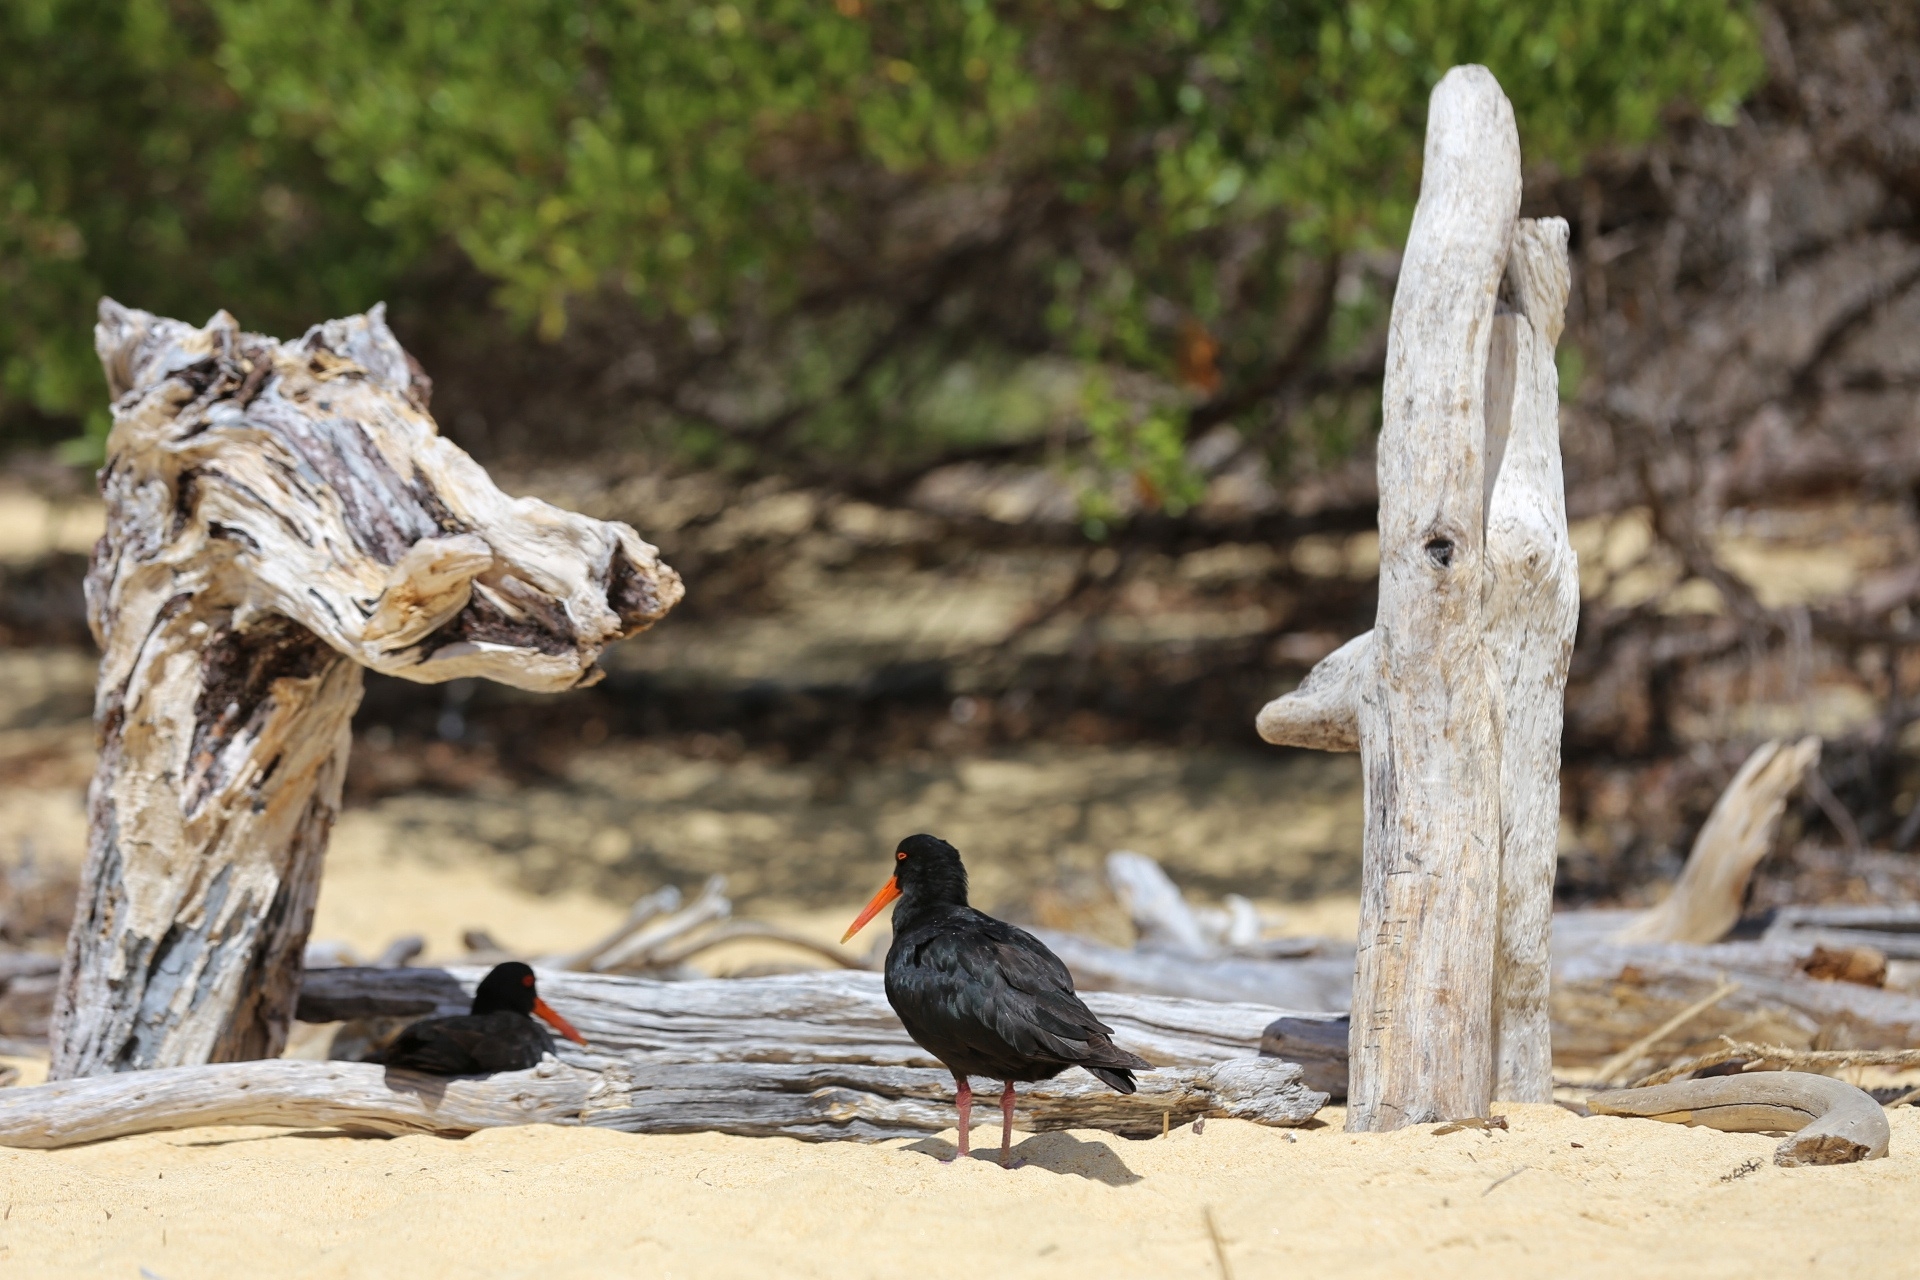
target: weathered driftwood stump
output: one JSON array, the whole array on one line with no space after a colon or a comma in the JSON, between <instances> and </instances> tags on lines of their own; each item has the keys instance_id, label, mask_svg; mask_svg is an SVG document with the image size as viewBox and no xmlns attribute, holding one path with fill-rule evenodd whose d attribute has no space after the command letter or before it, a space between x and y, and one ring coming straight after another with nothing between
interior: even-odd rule
<instances>
[{"instance_id":1,"label":"weathered driftwood stump","mask_svg":"<svg viewBox=\"0 0 1920 1280\"><path fill-rule=\"evenodd\" d=\"M632 529L504 495L469 457L439 434L427 411L428 381L388 330L380 310L318 326L293 343L245 333L223 311L201 329L104 301L95 339L112 393L115 422L101 479L109 519L86 580L90 622L104 654L95 698L99 759L90 794L90 850L50 1033L54 1078L275 1055L294 1009L324 849L338 806L363 666L423 683L478 675L536 691L591 684L604 646L657 622L683 595L679 578Z\"/></svg>"},{"instance_id":2,"label":"weathered driftwood stump","mask_svg":"<svg viewBox=\"0 0 1920 1280\"><path fill-rule=\"evenodd\" d=\"M1294 692L1270 703L1257 719L1261 736L1277 744L1362 753L1366 812L1361 925L1353 1004L1349 1128L1365 1131L1484 1114L1494 1092L1520 1102L1550 1099L1548 996L1564 686L1578 609L1577 568L1566 531L1553 350L1563 325L1567 288L1566 223L1516 219L1521 189L1519 145L1511 107L1488 70L1454 68L1432 93L1422 185L1392 309L1378 453L1381 563L1377 627L1326 658Z\"/></svg>"}]
</instances>

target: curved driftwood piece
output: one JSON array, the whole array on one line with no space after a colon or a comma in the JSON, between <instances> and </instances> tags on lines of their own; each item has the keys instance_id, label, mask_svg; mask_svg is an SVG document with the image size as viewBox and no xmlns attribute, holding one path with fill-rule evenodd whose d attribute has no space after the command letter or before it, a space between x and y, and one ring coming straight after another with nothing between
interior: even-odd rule
<instances>
[{"instance_id":1,"label":"curved driftwood piece","mask_svg":"<svg viewBox=\"0 0 1920 1280\"><path fill-rule=\"evenodd\" d=\"M1733 1132L1787 1132L1794 1134L1775 1148L1774 1164L1789 1167L1841 1164L1886 1157L1891 1132L1883 1108L1865 1091L1832 1077L1790 1072L1758 1072L1685 1081L1595 1094L1586 1103L1596 1114L1654 1119Z\"/></svg>"},{"instance_id":2,"label":"curved driftwood piece","mask_svg":"<svg viewBox=\"0 0 1920 1280\"><path fill-rule=\"evenodd\" d=\"M0 1091L0 1145L46 1149L153 1131L217 1125L326 1126L373 1134L427 1133L456 1136L484 1128L536 1123L577 1124L651 1133L717 1131L748 1135L873 1141L934 1133L956 1124L951 1075L941 1069L805 1063L649 1063L585 1070L549 1060L531 1071L449 1079L359 1063L272 1060L153 1070ZM1168 1118L1230 1117L1272 1125L1297 1125L1311 1118L1327 1097L1302 1085L1298 1065L1269 1059L1240 1059L1206 1067L1143 1072L1134 1095L1118 1095L1081 1071L1019 1090L1015 1116L1026 1129L1099 1128L1139 1136L1157 1133Z\"/></svg>"},{"instance_id":3,"label":"curved driftwood piece","mask_svg":"<svg viewBox=\"0 0 1920 1280\"><path fill-rule=\"evenodd\" d=\"M426 409L429 382L387 329L381 310L320 325L292 343L246 333L223 311L201 329L106 302L95 335L113 399L114 424L100 480L108 517L86 581L90 623L103 654L94 707L100 752L90 799L90 850L50 1037L54 1077L274 1055L285 1041L326 843L337 810L362 666L423 683L480 676L539 691L592 683L605 645L657 622L682 596L680 579L632 529L502 493L467 455L439 435Z\"/></svg>"},{"instance_id":4,"label":"curved driftwood piece","mask_svg":"<svg viewBox=\"0 0 1920 1280\"><path fill-rule=\"evenodd\" d=\"M1553 1098L1549 1004L1553 886L1557 864L1564 695L1579 610L1579 576L1567 524L1559 436L1559 384L1553 349L1563 325L1568 289L1568 224L1555 218L1518 220L1504 278L1516 312L1497 316L1488 373L1487 412L1491 493L1487 507L1487 646L1498 673L1500 854L1498 935L1493 984L1497 1098L1545 1104Z\"/></svg>"},{"instance_id":5,"label":"curved driftwood piece","mask_svg":"<svg viewBox=\"0 0 1920 1280\"><path fill-rule=\"evenodd\" d=\"M795 1061L931 1066L936 1062L907 1036L886 998L881 974L847 970L743 979L707 979L673 982L619 976L539 970L540 994L587 1037L597 1054L563 1043L561 1057L586 1065L600 1064L606 1055L649 1055L709 1061ZM1088 991L1082 996L1094 1012L1115 1029L1117 1042L1159 1066L1202 1065L1258 1054L1263 1029L1287 1010L1261 1005ZM307 971L297 1012L302 1021L327 1022L371 1018L415 1018L465 1012L485 967L396 969L344 968Z\"/></svg>"},{"instance_id":6,"label":"curved driftwood piece","mask_svg":"<svg viewBox=\"0 0 1920 1280\"><path fill-rule=\"evenodd\" d=\"M1618 942L1673 942L1712 943L1721 939L1737 920L1753 870L1770 849L1788 798L1817 764L1822 743L1818 737L1806 737L1789 747L1779 740L1767 742L1753 752L1722 793L1696 839L1681 874L1667 898L1629 923L1614 936Z\"/></svg>"},{"instance_id":7,"label":"curved driftwood piece","mask_svg":"<svg viewBox=\"0 0 1920 1280\"><path fill-rule=\"evenodd\" d=\"M1277 745L1338 752L1359 751L1358 709L1362 695L1378 674L1378 659L1372 630L1352 639L1318 662L1295 689L1267 703L1256 717L1256 730L1264 741Z\"/></svg>"}]
</instances>

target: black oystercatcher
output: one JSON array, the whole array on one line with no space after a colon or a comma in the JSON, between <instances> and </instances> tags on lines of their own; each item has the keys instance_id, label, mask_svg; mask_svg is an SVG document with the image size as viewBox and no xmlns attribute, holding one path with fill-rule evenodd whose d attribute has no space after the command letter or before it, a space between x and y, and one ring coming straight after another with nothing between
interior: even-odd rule
<instances>
[{"instance_id":1,"label":"black oystercatcher","mask_svg":"<svg viewBox=\"0 0 1920 1280\"><path fill-rule=\"evenodd\" d=\"M968 1077L978 1075L1002 1080L1003 1164L1010 1158L1014 1082L1047 1080L1078 1064L1123 1095L1136 1091L1132 1071L1151 1068L1148 1062L1113 1045L1110 1031L1076 995L1068 968L1034 936L968 906L966 873L956 848L936 837L919 833L903 840L895 851L896 871L848 928L843 944L886 906L898 900L893 916L894 938L887 957L885 985L889 1001L911 1037L953 1073L957 1088L960 1157L968 1154L972 1093Z\"/></svg>"},{"instance_id":2,"label":"black oystercatcher","mask_svg":"<svg viewBox=\"0 0 1920 1280\"><path fill-rule=\"evenodd\" d=\"M378 1060L388 1066L441 1075L465 1075L530 1069L555 1048L551 1037L533 1018L537 1015L575 1043L587 1043L577 1030L538 996L533 969L521 962L507 962L494 967L479 984L468 1015L424 1019L405 1028Z\"/></svg>"}]
</instances>

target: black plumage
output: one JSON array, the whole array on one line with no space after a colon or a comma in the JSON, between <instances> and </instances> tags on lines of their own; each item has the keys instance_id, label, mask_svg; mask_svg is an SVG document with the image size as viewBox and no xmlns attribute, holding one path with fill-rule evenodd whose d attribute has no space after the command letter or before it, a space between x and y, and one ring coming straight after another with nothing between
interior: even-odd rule
<instances>
[{"instance_id":1,"label":"black plumage","mask_svg":"<svg viewBox=\"0 0 1920 1280\"><path fill-rule=\"evenodd\" d=\"M895 873L849 930L847 938L895 899L894 936L886 961L887 998L912 1038L954 1073L960 1110L960 1154L967 1154L971 1099L969 1077L977 1075L1002 1080L1003 1160L1010 1154L1013 1082L1046 1080L1079 1065L1119 1092L1134 1093L1133 1072L1151 1064L1113 1044L1111 1031L1077 998L1068 968L1033 935L970 907L965 872L958 851L937 836L910 836L897 847Z\"/></svg>"},{"instance_id":2,"label":"black plumage","mask_svg":"<svg viewBox=\"0 0 1920 1280\"><path fill-rule=\"evenodd\" d=\"M520 962L510 962L496 966L478 986L469 1015L424 1019L405 1028L377 1060L388 1066L439 1075L468 1075L528 1069L537 1065L545 1054L554 1052L554 1043L547 1030L534 1020L536 1015L579 1044L585 1042L578 1032L539 997L532 968Z\"/></svg>"}]
</instances>

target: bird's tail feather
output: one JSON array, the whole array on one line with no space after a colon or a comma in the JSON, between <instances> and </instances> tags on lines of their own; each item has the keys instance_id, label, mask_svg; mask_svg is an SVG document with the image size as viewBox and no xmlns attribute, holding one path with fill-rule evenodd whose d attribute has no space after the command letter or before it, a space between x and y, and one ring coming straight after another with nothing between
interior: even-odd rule
<instances>
[{"instance_id":1,"label":"bird's tail feather","mask_svg":"<svg viewBox=\"0 0 1920 1280\"><path fill-rule=\"evenodd\" d=\"M1136 1090L1136 1084L1131 1069L1088 1065L1085 1068L1096 1077L1121 1094L1133 1094Z\"/></svg>"}]
</instances>

